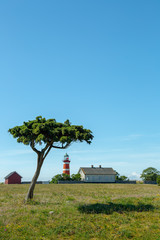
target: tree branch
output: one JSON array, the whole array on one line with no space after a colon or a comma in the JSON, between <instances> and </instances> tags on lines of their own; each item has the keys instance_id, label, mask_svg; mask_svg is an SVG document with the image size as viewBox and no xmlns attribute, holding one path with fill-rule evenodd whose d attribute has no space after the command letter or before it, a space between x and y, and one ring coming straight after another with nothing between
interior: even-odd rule
<instances>
[{"instance_id":1,"label":"tree branch","mask_svg":"<svg viewBox=\"0 0 160 240\"><path fill-rule=\"evenodd\" d=\"M51 144L47 151L43 157L43 161L45 159L52 147L52 146Z\"/></svg>"},{"instance_id":2,"label":"tree branch","mask_svg":"<svg viewBox=\"0 0 160 240\"><path fill-rule=\"evenodd\" d=\"M71 143L67 143L64 147L63 144L63 142L61 147L57 146L54 146L52 145L53 148L62 149L66 149L70 144Z\"/></svg>"},{"instance_id":3,"label":"tree branch","mask_svg":"<svg viewBox=\"0 0 160 240\"><path fill-rule=\"evenodd\" d=\"M46 145L42 150L43 154L45 152L50 145L52 145L52 142L51 144L47 143Z\"/></svg>"},{"instance_id":4,"label":"tree branch","mask_svg":"<svg viewBox=\"0 0 160 240\"><path fill-rule=\"evenodd\" d=\"M33 139L31 143L30 144L30 145L33 150L34 151L38 154L41 152L39 151L35 148L35 145Z\"/></svg>"}]
</instances>

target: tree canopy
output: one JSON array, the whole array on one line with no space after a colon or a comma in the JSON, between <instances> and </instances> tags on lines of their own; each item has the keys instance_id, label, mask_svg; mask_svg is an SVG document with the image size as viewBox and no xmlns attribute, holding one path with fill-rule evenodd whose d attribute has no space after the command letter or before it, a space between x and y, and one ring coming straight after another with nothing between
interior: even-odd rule
<instances>
[{"instance_id":1,"label":"tree canopy","mask_svg":"<svg viewBox=\"0 0 160 240\"><path fill-rule=\"evenodd\" d=\"M148 168L143 170L142 175L141 173L141 178L145 181L156 181L158 176L160 175L160 170L159 172L156 168L150 167Z\"/></svg>"},{"instance_id":2,"label":"tree canopy","mask_svg":"<svg viewBox=\"0 0 160 240\"><path fill-rule=\"evenodd\" d=\"M63 123L58 122L54 119L50 119L46 120L46 119L39 116L34 120L29 120L28 122L24 122L23 125L14 127L7 130L12 134L14 138L17 138L17 143L22 143L26 145L30 145L30 146L37 154L37 168L34 176L32 180L31 184L26 200L33 198L33 192L37 178L38 178L44 160L52 148L64 149L68 147L73 142L80 141L80 142L84 141L90 144L93 138L91 130L83 128L83 126L79 125L72 125L68 119ZM40 151L36 146L41 145L41 147L43 143L43 146Z\"/></svg>"},{"instance_id":3,"label":"tree canopy","mask_svg":"<svg viewBox=\"0 0 160 240\"><path fill-rule=\"evenodd\" d=\"M20 142L26 145L31 145L32 148L37 143L41 144L42 142L46 144L52 145L52 147L58 148L57 143L60 143L62 148L64 148L70 144L72 142L77 141L81 141L79 142L85 141L90 144L93 137L92 133L89 129L84 129L83 126L73 125L72 126L68 119L63 123L56 122L56 120L55 119L51 119L45 120L47 119L40 117L42 116L38 116L35 120L29 121L24 123L23 125L14 127L14 128L9 129L9 132L14 136L12 137L17 138L17 142Z\"/></svg>"},{"instance_id":4,"label":"tree canopy","mask_svg":"<svg viewBox=\"0 0 160 240\"><path fill-rule=\"evenodd\" d=\"M125 181L129 180L128 177L124 176L125 175L120 176L120 175L117 171L116 173L116 180Z\"/></svg>"}]
</instances>

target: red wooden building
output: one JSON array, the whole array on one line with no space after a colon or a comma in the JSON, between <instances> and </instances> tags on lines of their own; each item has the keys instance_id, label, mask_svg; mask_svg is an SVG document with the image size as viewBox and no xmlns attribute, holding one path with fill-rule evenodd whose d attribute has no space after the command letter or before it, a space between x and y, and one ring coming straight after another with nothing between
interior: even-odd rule
<instances>
[{"instance_id":1,"label":"red wooden building","mask_svg":"<svg viewBox=\"0 0 160 240\"><path fill-rule=\"evenodd\" d=\"M21 179L22 177L15 171L13 172L12 172L5 177L5 184L21 184Z\"/></svg>"}]
</instances>

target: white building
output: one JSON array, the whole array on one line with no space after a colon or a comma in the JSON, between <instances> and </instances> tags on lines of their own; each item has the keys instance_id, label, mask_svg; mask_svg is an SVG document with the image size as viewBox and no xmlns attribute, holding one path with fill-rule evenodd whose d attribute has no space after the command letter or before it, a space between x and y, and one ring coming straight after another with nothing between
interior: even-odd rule
<instances>
[{"instance_id":1,"label":"white building","mask_svg":"<svg viewBox=\"0 0 160 240\"><path fill-rule=\"evenodd\" d=\"M111 168L104 168L99 165L99 167L94 167L92 164L91 167L82 167L80 168L78 173L81 175L81 180L86 182L103 183L110 183L115 182L116 171L115 171Z\"/></svg>"}]
</instances>

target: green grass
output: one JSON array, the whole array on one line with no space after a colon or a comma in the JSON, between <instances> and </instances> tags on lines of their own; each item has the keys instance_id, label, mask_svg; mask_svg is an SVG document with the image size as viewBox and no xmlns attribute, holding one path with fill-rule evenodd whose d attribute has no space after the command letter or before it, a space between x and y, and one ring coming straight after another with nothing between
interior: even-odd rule
<instances>
[{"instance_id":1,"label":"green grass","mask_svg":"<svg viewBox=\"0 0 160 240\"><path fill-rule=\"evenodd\" d=\"M29 185L4 185L0 184L0 240L19 240L23 239L28 240L32 239L37 240L76 239L98 239L121 240L129 239L144 240L160 240L160 188L156 185L149 185L139 184L135 185L127 184L68 184L56 185L52 184L48 185L36 185L34 199L26 204L24 202L24 198L27 192Z\"/></svg>"}]
</instances>

